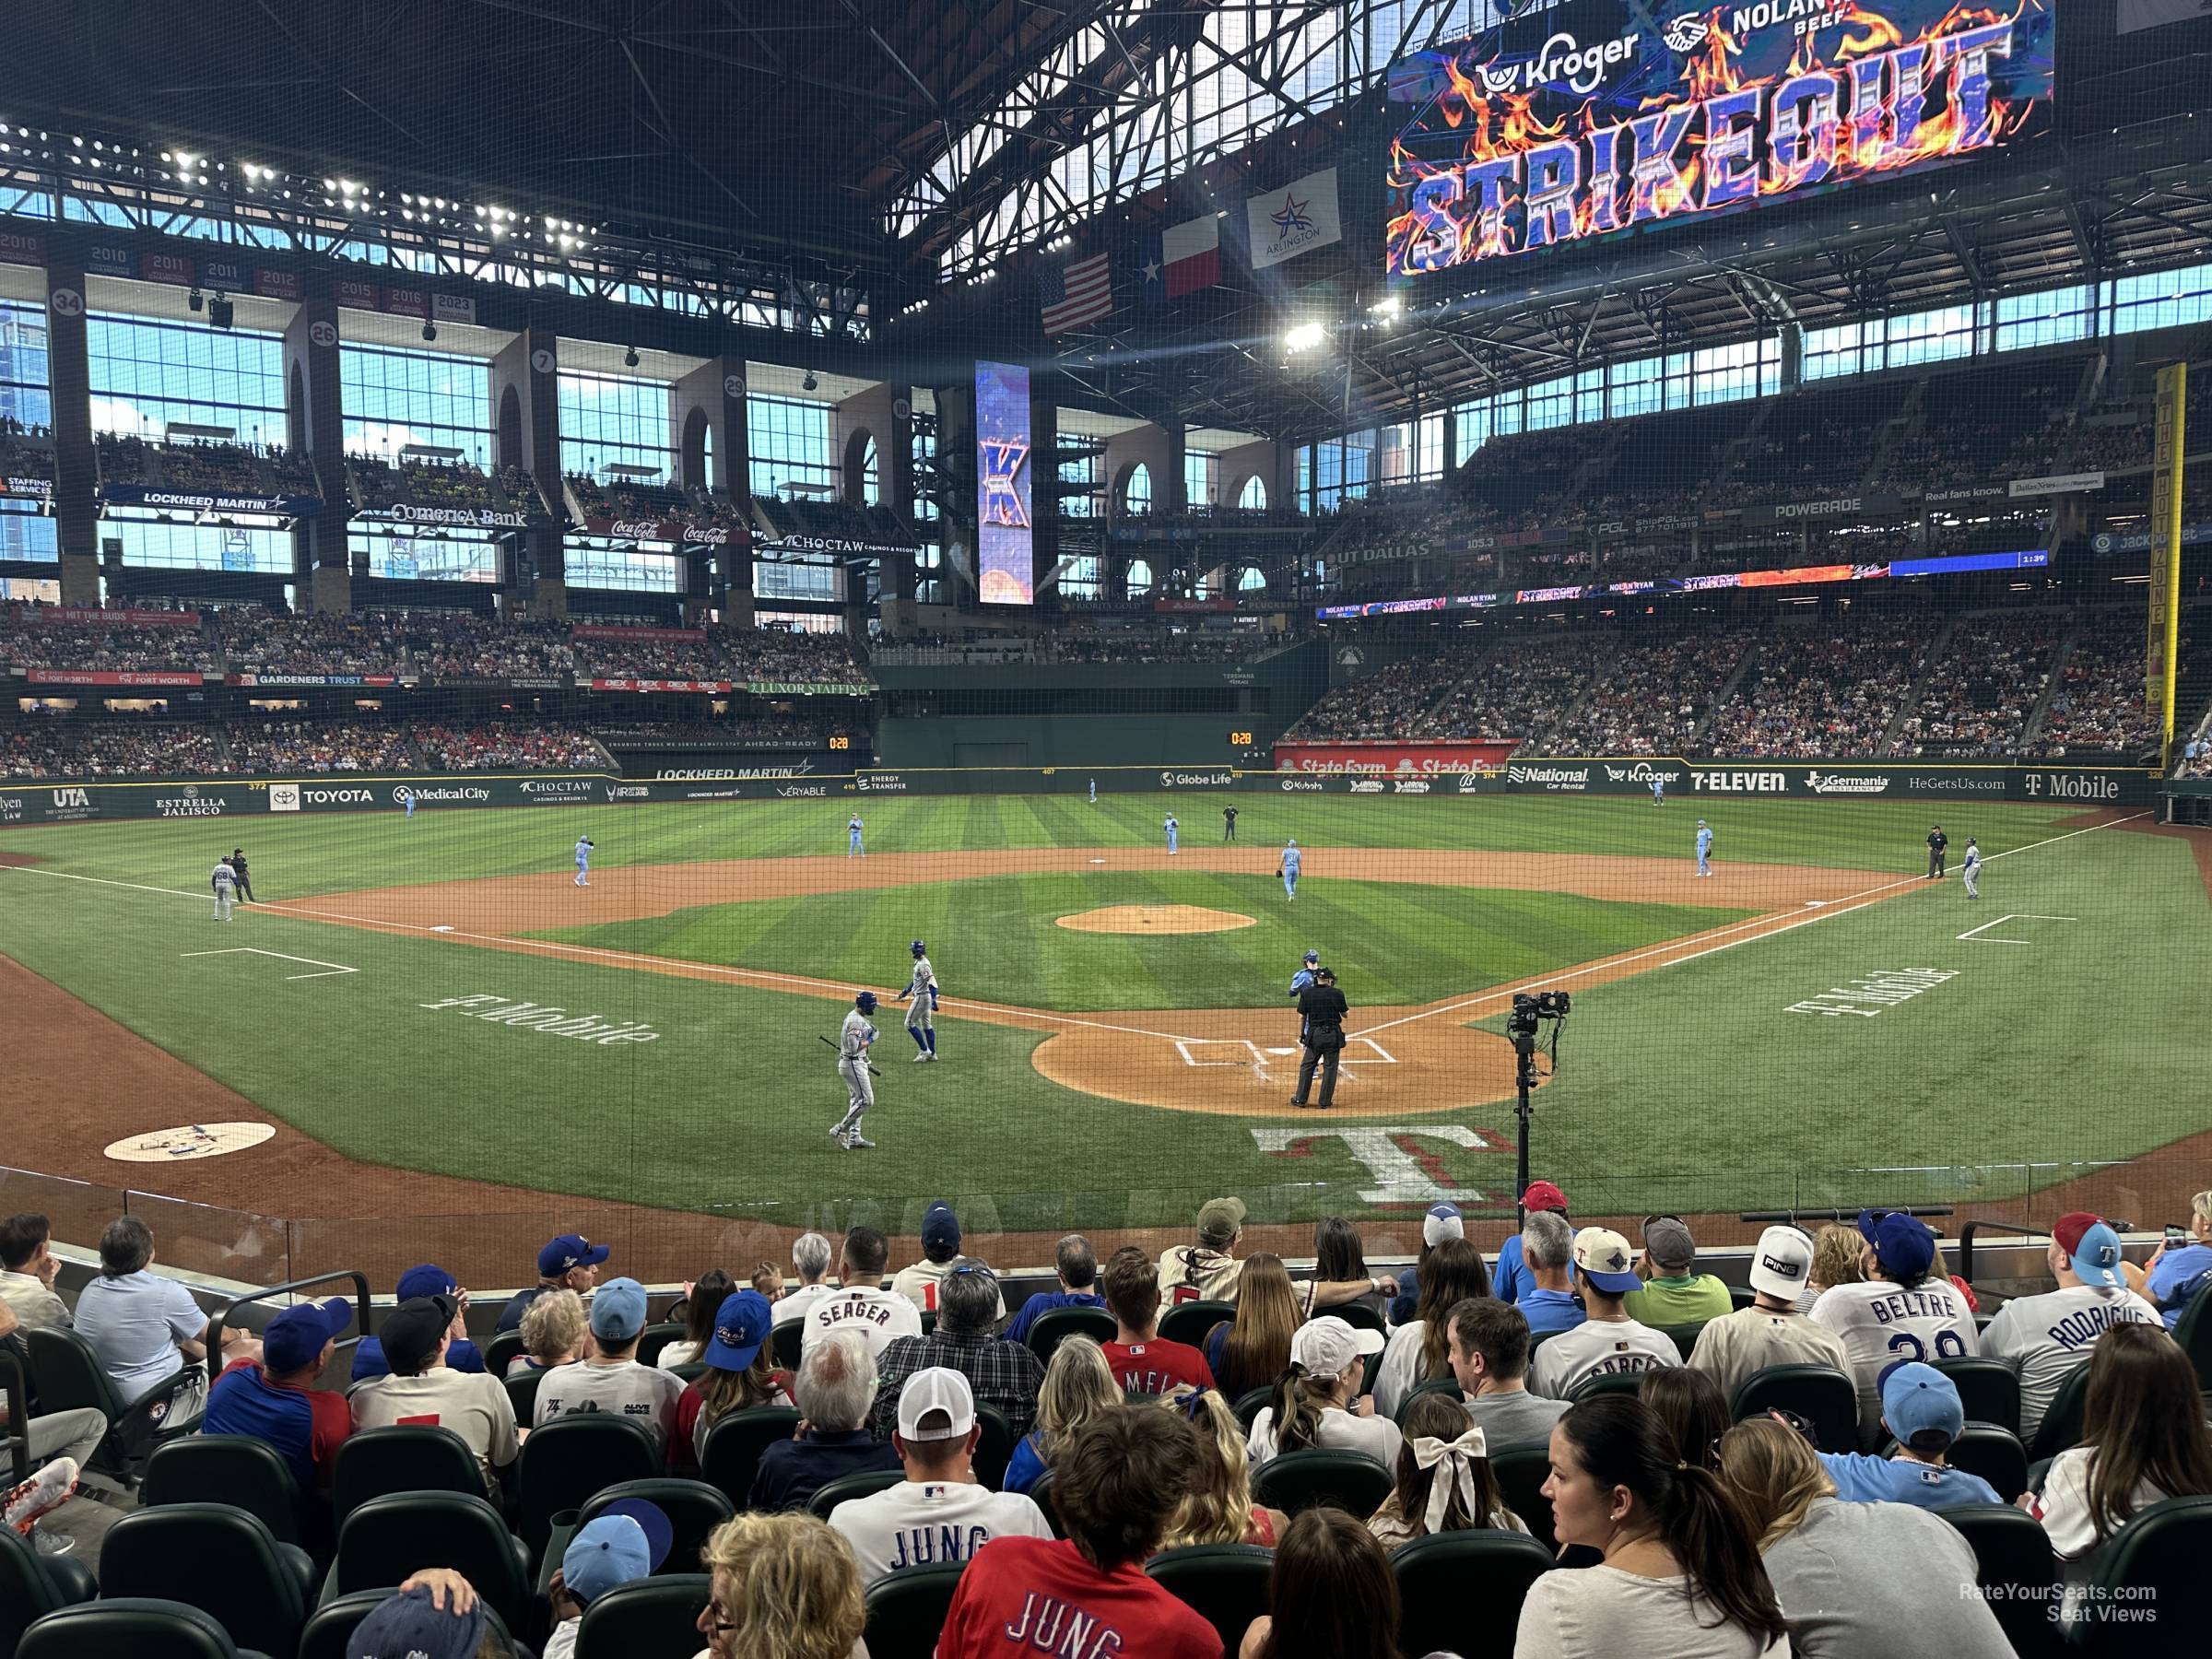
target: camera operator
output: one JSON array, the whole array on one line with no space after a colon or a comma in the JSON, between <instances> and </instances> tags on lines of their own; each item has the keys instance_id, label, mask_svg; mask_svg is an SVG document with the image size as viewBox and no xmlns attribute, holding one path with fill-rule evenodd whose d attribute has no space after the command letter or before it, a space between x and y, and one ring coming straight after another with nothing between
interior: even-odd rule
<instances>
[{"instance_id":1,"label":"camera operator","mask_svg":"<svg viewBox=\"0 0 2212 1659\"><path fill-rule=\"evenodd\" d=\"M1331 1109L1341 1053L1346 1042L1343 1023L1348 1012L1347 999L1336 986L1333 970L1324 965L1314 970L1312 982L1300 993L1299 1006L1303 1051L1295 1094L1289 1103L1297 1107L1307 1107L1309 1090L1317 1064L1322 1067L1323 1077L1318 1110Z\"/></svg>"}]
</instances>

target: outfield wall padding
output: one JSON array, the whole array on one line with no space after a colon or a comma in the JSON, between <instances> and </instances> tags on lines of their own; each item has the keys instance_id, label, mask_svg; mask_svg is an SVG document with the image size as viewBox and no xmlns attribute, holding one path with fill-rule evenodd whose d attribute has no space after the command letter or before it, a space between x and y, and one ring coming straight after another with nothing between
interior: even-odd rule
<instances>
[{"instance_id":1,"label":"outfield wall padding","mask_svg":"<svg viewBox=\"0 0 2212 1659\"><path fill-rule=\"evenodd\" d=\"M811 760L789 765L671 768L649 781L606 773L395 775L282 780L217 779L146 782L47 780L0 782L0 825L157 818L256 818L268 814L399 811L412 791L423 810L750 799L856 799L873 794L1086 794L1091 785L1112 794L1233 790L1264 793L1475 798L1491 794L1648 795L1655 777L1677 801L1911 799L1936 802L2009 801L2122 807L2147 806L2169 782L2152 771L2114 766L1747 762L1637 759L1515 759L1498 769L1435 776L1383 776L1238 770L1224 766L904 769L878 767L844 774L817 771Z\"/></svg>"}]
</instances>

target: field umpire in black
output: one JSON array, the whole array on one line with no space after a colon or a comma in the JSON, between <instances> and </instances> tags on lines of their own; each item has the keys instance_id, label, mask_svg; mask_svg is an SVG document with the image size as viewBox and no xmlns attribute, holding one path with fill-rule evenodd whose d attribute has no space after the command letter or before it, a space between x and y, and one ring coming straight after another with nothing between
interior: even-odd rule
<instances>
[{"instance_id":1,"label":"field umpire in black","mask_svg":"<svg viewBox=\"0 0 2212 1659\"><path fill-rule=\"evenodd\" d=\"M1938 825L1933 828L1926 841L1929 853L1927 877L1941 878L1946 873L1947 837Z\"/></svg>"},{"instance_id":2,"label":"field umpire in black","mask_svg":"<svg viewBox=\"0 0 2212 1659\"><path fill-rule=\"evenodd\" d=\"M241 896L249 903L255 902L251 886L248 869L248 862L241 849L235 849L226 862L230 865L234 873Z\"/></svg>"},{"instance_id":3,"label":"field umpire in black","mask_svg":"<svg viewBox=\"0 0 2212 1659\"><path fill-rule=\"evenodd\" d=\"M1292 1106L1304 1107L1317 1063L1323 1073L1318 1109L1326 1110L1332 1106L1341 1052L1346 1043L1343 1022L1349 1010L1347 998L1336 986L1333 971L1325 966L1315 969L1313 982L1300 994L1299 1009L1302 1018L1301 1041L1303 1052Z\"/></svg>"}]
</instances>

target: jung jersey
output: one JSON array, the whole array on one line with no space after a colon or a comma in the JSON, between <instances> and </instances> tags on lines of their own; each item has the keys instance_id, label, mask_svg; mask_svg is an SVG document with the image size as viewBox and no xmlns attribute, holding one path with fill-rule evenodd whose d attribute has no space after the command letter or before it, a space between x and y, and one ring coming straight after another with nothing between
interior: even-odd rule
<instances>
[{"instance_id":1,"label":"jung jersey","mask_svg":"<svg viewBox=\"0 0 2212 1659\"><path fill-rule=\"evenodd\" d=\"M1879 1380L1898 1364L1973 1356L1979 1352L1975 1322L1962 1297L1947 1279L1930 1277L1912 1289L1885 1279L1833 1286L1818 1299L1808 1317L1842 1337L1860 1398L1862 1432L1872 1436L1880 1419Z\"/></svg>"},{"instance_id":2,"label":"jung jersey","mask_svg":"<svg viewBox=\"0 0 2212 1659\"><path fill-rule=\"evenodd\" d=\"M1590 1320L1572 1329L1547 1337L1536 1350L1529 1370L1529 1390L1547 1398L1565 1399L1588 1377L1673 1368L1683 1362L1674 1339L1635 1321L1616 1322Z\"/></svg>"}]
</instances>

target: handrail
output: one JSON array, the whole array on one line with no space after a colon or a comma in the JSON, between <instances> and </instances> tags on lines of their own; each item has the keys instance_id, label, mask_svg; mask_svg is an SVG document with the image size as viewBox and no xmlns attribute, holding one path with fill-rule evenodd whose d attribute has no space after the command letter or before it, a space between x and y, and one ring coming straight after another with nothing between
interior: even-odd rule
<instances>
[{"instance_id":1,"label":"handrail","mask_svg":"<svg viewBox=\"0 0 2212 1659\"><path fill-rule=\"evenodd\" d=\"M222 1332L237 1310L255 1302L340 1280L351 1281L356 1293L358 1330L367 1335L371 1307L371 1294L367 1277L360 1270L342 1270L253 1290L229 1301L213 1319L205 1361L208 1374L207 1384L210 1394L221 1370Z\"/></svg>"},{"instance_id":2,"label":"handrail","mask_svg":"<svg viewBox=\"0 0 2212 1659\"><path fill-rule=\"evenodd\" d=\"M5 1446L12 1466L8 1486L18 1485L29 1477L29 1433L30 1419L28 1384L22 1363L11 1348L0 1348L0 1400L5 1400L7 1415L7 1431L0 1444Z\"/></svg>"},{"instance_id":3,"label":"handrail","mask_svg":"<svg viewBox=\"0 0 2212 1659\"><path fill-rule=\"evenodd\" d=\"M2048 1236L2045 1229L1997 1218L1977 1218L1968 1221L1960 1232L1959 1240L1959 1273L1971 1285L1974 1280L1971 1266L1974 1240L1978 1230L1988 1230L2014 1236L2041 1237Z\"/></svg>"},{"instance_id":4,"label":"handrail","mask_svg":"<svg viewBox=\"0 0 2212 1659\"><path fill-rule=\"evenodd\" d=\"M1951 1206L1870 1206L1853 1208L1806 1207L1774 1210L1745 1211L1739 1213L1738 1221L1747 1224L1798 1223L1801 1218L1834 1221L1855 1220L1864 1209L1871 1208L1919 1217L1947 1217L1955 1213Z\"/></svg>"}]
</instances>

